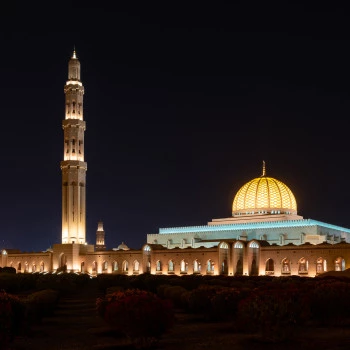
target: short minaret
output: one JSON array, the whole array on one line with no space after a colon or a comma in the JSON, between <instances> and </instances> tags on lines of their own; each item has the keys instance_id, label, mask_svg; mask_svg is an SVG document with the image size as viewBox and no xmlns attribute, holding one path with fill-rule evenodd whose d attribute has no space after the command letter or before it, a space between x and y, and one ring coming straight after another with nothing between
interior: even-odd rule
<instances>
[{"instance_id":1,"label":"short minaret","mask_svg":"<svg viewBox=\"0 0 350 350\"><path fill-rule=\"evenodd\" d=\"M105 241L105 232L103 228L103 222L101 221L98 222L98 227L96 233L96 241L95 250L97 251L101 251L106 250Z\"/></svg>"},{"instance_id":2,"label":"short minaret","mask_svg":"<svg viewBox=\"0 0 350 350\"><path fill-rule=\"evenodd\" d=\"M62 173L62 244L75 243L85 244L86 240L86 178L87 164L84 160L84 133L87 125L83 119L83 102L84 88L80 79L80 64L74 48L73 54L68 65L68 79L64 88L65 98L65 118L62 124L64 132L64 148L63 161L60 162Z\"/></svg>"}]
</instances>

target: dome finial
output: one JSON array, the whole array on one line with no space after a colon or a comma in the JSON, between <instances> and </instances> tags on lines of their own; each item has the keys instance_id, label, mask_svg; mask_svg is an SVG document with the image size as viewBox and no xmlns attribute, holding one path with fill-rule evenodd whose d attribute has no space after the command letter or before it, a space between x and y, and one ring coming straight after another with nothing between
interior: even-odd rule
<instances>
[{"instance_id":1,"label":"dome finial","mask_svg":"<svg viewBox=\"0 0 350 350\"><path fill-rule=\"evenodd\" d=\"M262 175L260 176L262 177L266 176L265 161L263 161Z\"/></svg>"},{"instance_id":2,"label":"dome finial","mask_svg":"<svg viewBox=\"0 0 350 350\"><path fill-rule=\"evenodd\" d=\"M73 57L73 59L77 59L75 47L75 46L74 44L73 53L72 59Z\"/></svg>"}]
</instances>

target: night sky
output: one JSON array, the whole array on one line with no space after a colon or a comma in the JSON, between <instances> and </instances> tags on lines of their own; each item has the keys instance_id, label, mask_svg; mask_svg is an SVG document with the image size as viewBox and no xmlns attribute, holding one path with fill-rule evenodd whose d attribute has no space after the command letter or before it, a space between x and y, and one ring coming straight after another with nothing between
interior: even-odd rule
<instances>
[{"instance_id":1,"label":"night sky","mask_svg":"<svg viewBox=\"0 0 350 350\"><path fill-rule=\"evenodd\" d=\"M67 79L68 62L75 45L80 62L84 87L84 118L87 124L85 135L85 159L87 163L87 242L94 245L98 219L104 221L107 249L117 247L123 240L129 247L137 249L144 245L147 233L157 233L160 227L204 225L212 219L230 216L233 197L242 185L261 174L263 159L266 163L267 175L283 181L296 196L300 216L350 228L349 143L350 82L349 57L349 10L329 2L308 7L295 1L272 6L251 2L241 5L228 6L223 2L193 3L161 2L129 2L114 8L81 7L75 2L60 3L61 8L14 8L1 14L0 119L1 208L0 248L18 248L24 251L39 251L61 241L61 177L60 162L63 157L64 86Z\"/></svg>"}]
</instances>

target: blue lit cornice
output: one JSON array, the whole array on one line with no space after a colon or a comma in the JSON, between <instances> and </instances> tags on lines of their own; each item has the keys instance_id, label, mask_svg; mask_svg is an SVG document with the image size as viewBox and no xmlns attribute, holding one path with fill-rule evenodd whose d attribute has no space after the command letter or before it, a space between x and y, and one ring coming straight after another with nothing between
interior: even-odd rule
<instances>
[{"instance_id":1,"label":"blue lit cornice","mask_svg":"<svg viewBox=\"0 0 350 350\"><path fill-rule=\"evenodd\" d=\"M202 232L234 231L243 230L258 229L281 228L290 228L301 227L318 226L343 232L350 233L350 229L310 219L305 219L301 220L292 220L284 221L266 222L244 223L235 224L217 225L193 226L184 227L164 228L159 228L159 234L172 234L179 233Z\"/></svg>"}]
</instances>

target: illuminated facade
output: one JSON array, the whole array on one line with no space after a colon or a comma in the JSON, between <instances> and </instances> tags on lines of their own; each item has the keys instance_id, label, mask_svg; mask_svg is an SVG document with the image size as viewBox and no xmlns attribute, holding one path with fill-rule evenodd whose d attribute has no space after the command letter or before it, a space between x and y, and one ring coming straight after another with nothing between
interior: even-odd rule
<instances>
[{"instance_id":1,"label":"illuminated facade","mask_svg":"<svg viewBox=\"0 0 350 350\"><path fill-rule=\"evenodd\" d=\"M105 245L105 234L102 221L98 223L95 245L86 244L86 175L87 165L84 159L84 142L85 122L83 118L83 100L84 90L80 77L80 64L74 51L68 65L68 80L64 88L66 107L63 123L64 137L64 156L61 162L62 176L62 242L43 252L25 253L4 247L1 251L0 267L11 266L19 273L52 272L64 268L68 271L94 274L109 273L132 275L148 272L153 274L180 275L190 274L213 275L267 275L282 276L295 275L312 277L330 270L340 271L350 268L350 229L310 219L305 219L297 214L297 202L290 188L282 182L266 175L265 163L263 166L262 175L248 182L241 187L233 199L232 216L213 220L202 226L196 226L160 228L158 233L147 234L147 243L140 249L131 249L124 243L108 251Z\"/></svg>"},{"instance_id":2,"label":"illuminated facade","mask_svg":"<svg viewBox=\"0 0 350 350\"><path fill-rule=\"evenodd\" d=\"M62 243L77 243L84 244L86 241L86 178L87 164L84 160L84 133L87 125L83 119L83 102L84 88L80 78L80 63L74 50L73 55L68 64L68 79L64 88L65 98L65 118L62 124L64 132L64 148L63 161L61 161L62 179Z\"/></svg>"}]
</instances>

